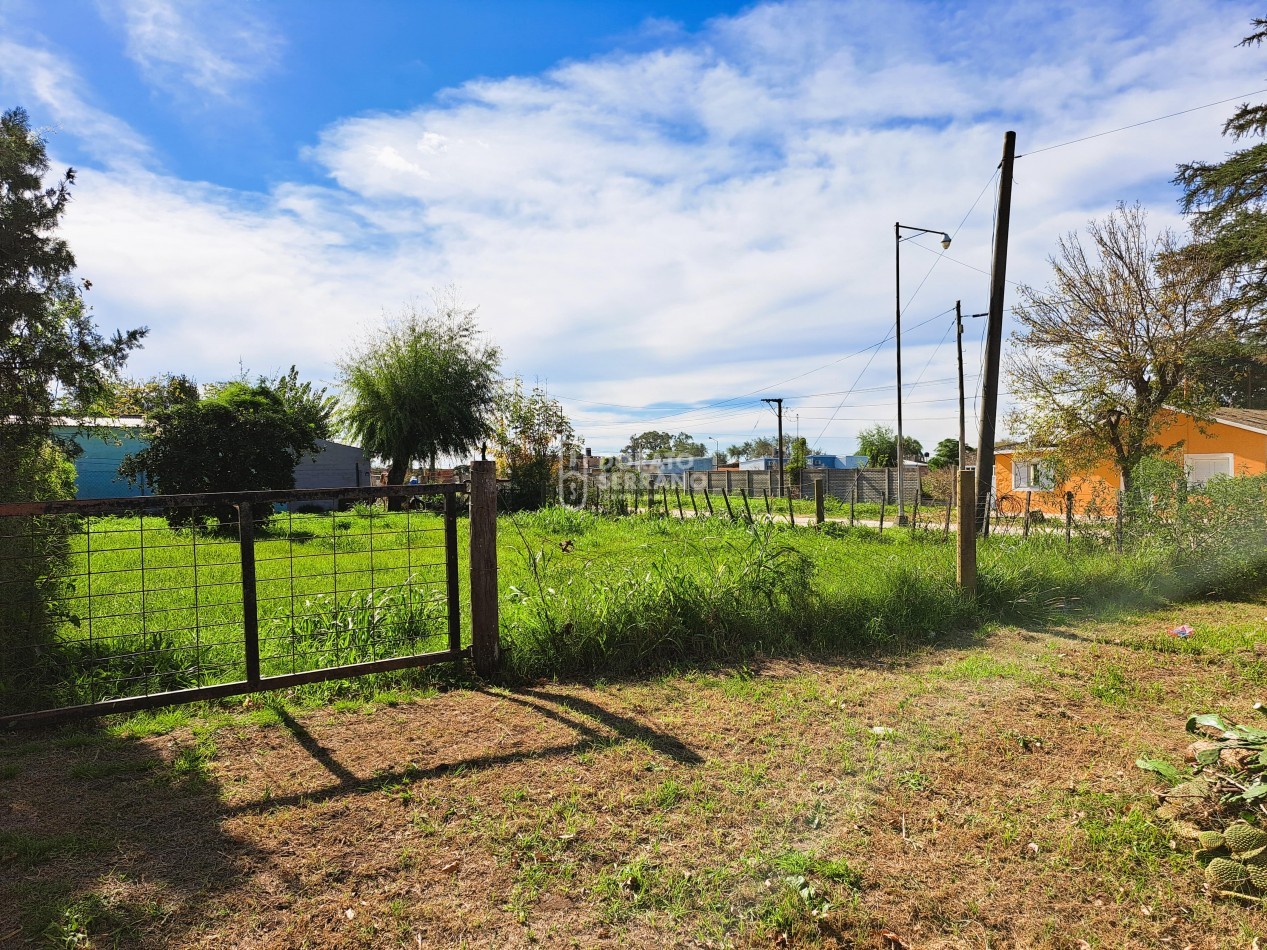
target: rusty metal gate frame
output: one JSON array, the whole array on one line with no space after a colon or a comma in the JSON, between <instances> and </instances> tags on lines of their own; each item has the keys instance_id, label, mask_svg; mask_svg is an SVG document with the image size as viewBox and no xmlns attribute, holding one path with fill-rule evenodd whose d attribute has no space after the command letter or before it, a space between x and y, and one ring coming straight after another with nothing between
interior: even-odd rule
<instances>
[{"instance_id":1,"label":"rusty metal gate frame","mask_svg":"<svg viewBox=\"0 0 1267 950\"><path fill-rule=\"evenodd\" d=\"M461 616L457 526L458 496L470 493L468 484L427 484L352 488L193 494L47 502L0 503L0 518L63 515L96 515L214 505L231 505L237 509L239 535L246 678L242 680L0 716L0 728L47 724L219 698L458 661L472 656L472 647L461 647ZM299 505L335 500L341 504L399 498L404 500L439 495L443 500L448 649L440 651L347 664L271 676L260 676L259 622L254 555L254 506L281 504Z\"/></svg>"}]
</instances>

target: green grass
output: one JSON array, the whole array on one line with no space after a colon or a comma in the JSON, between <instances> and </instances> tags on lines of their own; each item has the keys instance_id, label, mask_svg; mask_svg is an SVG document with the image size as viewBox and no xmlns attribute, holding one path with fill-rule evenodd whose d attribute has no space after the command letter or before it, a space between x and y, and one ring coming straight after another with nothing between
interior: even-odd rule
<instances>
[{"instance_id":1,"label":"green grass","mask_svg":"<svg viewBox=\"0 0 1267 950\"><path fill-rule=\"evenodd\" d=\"M966 601L954 584L954 547L936 531L889 530L833 524L823 531L718 518L606 517L554 507L499 519L500 613L508 676L622 675L709 660L917 645L984 622L1043 623L1090 610L1150 607L1217 588L1221 578L1160 544L1139 544L1121 556L1095 537L993 535L979 544L977 602ZM44 699L56 704L244 679L238 545L232 537L170 528L160 518L90 518L74 542L75 586L49 678L57 684ZM259 534L255 549L263 674L271 675L446 647L442 518L426 512L391 514L374 512L283 516ZM291 697L320 702L400 697L400 690L431 686L446 673L432 670L380 675L356 682L304 686ZM1233 652L1251 646L1262 627L1250 622L1195 645L1158 634L1159 649ZM1221 560L1243 579L1257 577L1264 556L1256 551ZM129 726L135 736L169 731L182 720L162 715ZM1012 672L964 667L943 675L981 679ZM1127 700L1108 682L1094 685L1109 703ZM459 522L459 559L465 565L466 522Z\"/></svg>"}]
</instances>

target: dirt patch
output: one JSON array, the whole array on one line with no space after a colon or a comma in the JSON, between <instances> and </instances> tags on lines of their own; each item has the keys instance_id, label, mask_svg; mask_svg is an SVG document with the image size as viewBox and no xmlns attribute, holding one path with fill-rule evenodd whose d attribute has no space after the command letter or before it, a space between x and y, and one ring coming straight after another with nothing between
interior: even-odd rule
<instances>
[{"instance_id":1,"label":"dirt patch","mask_svg":"<svg viewBox=\"0 0 1267 950\"><path fill-rule=\"evenodd\" d=\"M1202 891L1200 869L1152 816L1154 779L1132 766L1141 753L1180 757L1184 716L1196 710L1243 716L1265 683L1261 668L1236 652L1176 653L1153 649L1161 614L1052 631L998 630L985 638L880 662L782 661L632 683L454 691L427 700L355 711L249 709L145 739L124 740L99 729L5 737L0 755L0 856L6 864L0 906L20 908L0 937L8 943L78 934L101 945L298 947L427 946L741 946L800 945L892 947L1247 947L1267 923L1259 908L1211 901ZM1262 602L1203 606L1200 624L1267 611Z\"/></svg>"}]
</instances>

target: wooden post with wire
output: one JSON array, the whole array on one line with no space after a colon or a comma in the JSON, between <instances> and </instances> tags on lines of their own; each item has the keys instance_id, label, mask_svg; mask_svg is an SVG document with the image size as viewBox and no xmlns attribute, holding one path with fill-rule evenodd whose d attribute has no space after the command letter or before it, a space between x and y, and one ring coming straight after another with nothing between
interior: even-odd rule
<instances>
[{"instance_id":1,"label":"wooden post with wire","mask_svg":"<svg viewBox=\"0 0 1267 950\"><path fill-rule=\"evenodd\" d=\"M500 661L498 602L498 577L496 531L497 501L496 463L492 460L476 460L471 463L470 502L470 582L472 646L472 658L478 675L486 677L497 671Z\"/></svg>"},{"instance_id":2,"label":"wooden post with wire","mask_svg":"<svg viewBox=\"0 0 1267 950\"><path fill-rule=\"evenodd\" d=\"M1027 490L1025 495L1024 520L1022 534L1024 539L1028 539L1031 521L1032 491Z\"/></svg>"},{"instance_id":3,"label":"wooden post with wire","mask_svg":"<svg viewBox=\"0 0 1267 950\"><path fill-rule=\"evenodd\" d=\"M824 479L813 479L814 491L815 513L816 524L821 526L825 520Z\"/></svg>"},{"instance_id":4,"label":"wooden post with wire","mask_svg":"<svg viewBox=\"0 0 1267 950\"><path fill-rule=\"evenodd\" d=\"M975 468L965 467L958 471L959 489L958 493L959 501L957 532L957 583L960 590L968 597L974 598L976 591L976 521L975 514L976 490Z\"/></svg>"},{"instance_id":5,"label":"wooden post with wire","mask_svg":"<svg viewBox=\"0 0 1267 950\"><path fill-rule=\"evenodd\" d=\"M746 522L749 524L753 524L753 517L750 507L747 489L740 487L740 495L744 505Z\"/></svg>"}]
</instances>

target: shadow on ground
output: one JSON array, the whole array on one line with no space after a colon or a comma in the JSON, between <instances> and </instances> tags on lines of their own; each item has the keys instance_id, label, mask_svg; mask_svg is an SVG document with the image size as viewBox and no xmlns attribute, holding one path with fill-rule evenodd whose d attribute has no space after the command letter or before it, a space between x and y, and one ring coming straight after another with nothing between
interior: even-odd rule
<instances>
[{"instance_id":1,"label":"shadow on ground","mask_svg":"<svg viewBox=\"0 0 1267 950\"><path fill-rule=\"evenodd\" d=\"M200 772L198 759L169 738L141 740L114 737L99 724L15 733L0 738L0 907L11 908L0 924L0 947L38 940L59 946L164 946L157 933L204 919L217 895L256 869L262 858L252 847L221 832L217 787Z\"/></svg>"}]
</instances>

